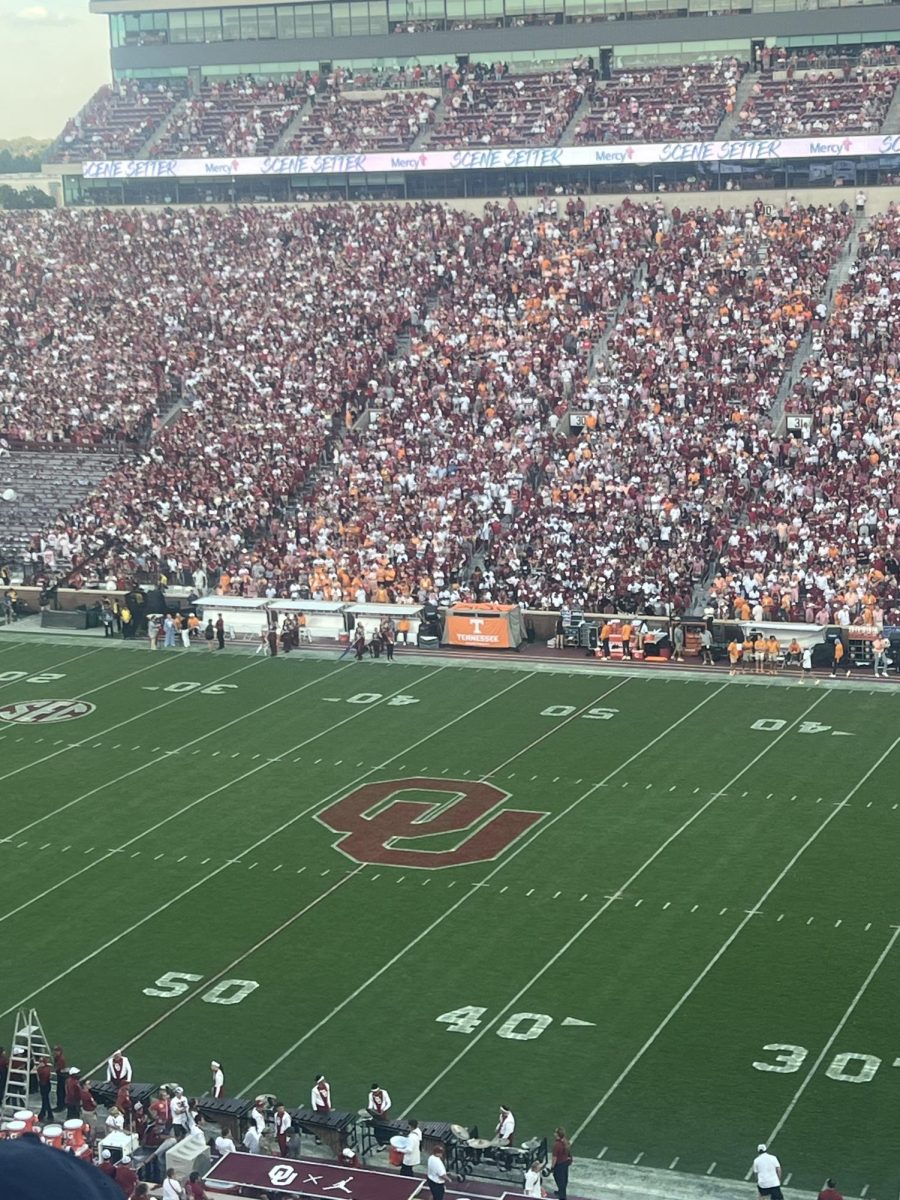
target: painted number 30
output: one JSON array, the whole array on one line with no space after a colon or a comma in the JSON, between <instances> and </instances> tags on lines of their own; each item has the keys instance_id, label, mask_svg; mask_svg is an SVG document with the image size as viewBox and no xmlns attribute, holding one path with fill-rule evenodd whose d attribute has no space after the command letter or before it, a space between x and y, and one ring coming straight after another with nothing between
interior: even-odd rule
<instances>
[{"instance_id":1,"label":"painted number 30","mask_svg":"<svg viewBox=\"0 0 900 1200\"><path fill-rule=\"evenodd\" d=\"M239 1003L260 986L256 981L237 979L227 979L219 982L200 996L201 1001L214 1004L231 1005ZM190 984L202 981L202 975L173 971L168 971L155 981L155 986L149 986L142 989L145 995L172 999L181 995L189 990Z\"/></svg>"},{"instance_id":2,"label":"painted number 30","mask_svg":"<svg viewBox=\"0 0 900 1200\"><path fill-rule=\"evenodd\" d=\"M826 1077L838 1081L858 1084L868 1082L874 1077L882 1062L881 1058L868 1054L845 1052L835 1056L825 1071ZM808 1055L807 1048L793 1044L771 1043L764 1046L764 1050L772 1054L774 1061L755 1061L752 1065L757 1071L777 1073L792 1073L798 1071Z\"/></svg>"}]
</instances>

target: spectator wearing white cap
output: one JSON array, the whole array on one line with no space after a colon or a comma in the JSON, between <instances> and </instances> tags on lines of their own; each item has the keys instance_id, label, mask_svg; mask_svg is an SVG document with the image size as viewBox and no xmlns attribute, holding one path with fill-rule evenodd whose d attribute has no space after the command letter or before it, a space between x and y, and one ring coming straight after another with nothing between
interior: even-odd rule
<instances>
[{"instance_id":1,"label":"spectator wearing white cap","mask_svg":"<svg viewBox=\"0 0 900 1200\"><path fill-rule=\"evenodd\" d=\"M783 1195L781 1189L782 1169L779 1161L776 1156L768 1152L766 1144L760 1143L758 1147L758 1153L752 1164L752 1172L756 1176L758 1192L761 1197L768 1197L772 1200L783 1200Z\"/></svg>"},{"instance_id":2,"label":"spectator wearing white cap","mask_svg":"<svg viewBox=\"0 0 900 1200\"><path fill-rule=\"evenodd\" d=\"M111 1153L109 1149L102 1149L98 1166L101 1172L109 1176L110 1178L115 1179L116 1171L116 1167L111 1161Z\"/></svg>"},{"instance_id":3,"label":"spectator wearing white cap","mask_svg":"<svg viewBox=\"0 0 900 1200\"><path fill-rule=\"evenodd\" d=\"M211 1093L214 1098L221 1098L224 1094L224 1073L219 1062L213 1060L210 1065L212 1073Z\"/></svg>"}]
</instances>

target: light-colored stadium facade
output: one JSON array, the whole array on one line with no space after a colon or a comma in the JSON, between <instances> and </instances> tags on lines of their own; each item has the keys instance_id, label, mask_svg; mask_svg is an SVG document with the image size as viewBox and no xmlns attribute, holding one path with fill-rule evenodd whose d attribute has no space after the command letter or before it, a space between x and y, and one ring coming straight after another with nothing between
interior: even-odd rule
<instances>
[{"instance_id":1,"label":"light-colored stadium facade","mask_svg":"<svg viewBox=\"0 0 900 1200\"><path fill-rule=\"evenodd\" d=\"M257 81L325 76L337 69L380 77L419 67L430 73L501 60L515 73L563 71L576 59L586 60L601 80L623 71L735 58L759 66L763 51L819 55L826 66L900 41L900 7L896 4L801 0L286 0L254 5L228 0L90 0L90 10L109 22L111 78L118 84L167 81L194 93L218 80L250 75ZM231 171L229 154L196 170L141 165L62 168L67 202L175 202L358 198L478 198L549 191L607 193L695 190L697 183L713 192L733 187L791 190L834 185L870 187L892 181L900 166L893 139L860 139L833 156L826 145L809 154L785 144L771 154L731 147L726 155L696 148L651 154L649 164L606 144L594 154L574 153L571 137L565 154L499 154L449 169L441 155L431 155L427 167L384 155L362 162L330 156L313 164L277 148L278 166L257 169L250 160Z\"/></svg>"}]
</instances>

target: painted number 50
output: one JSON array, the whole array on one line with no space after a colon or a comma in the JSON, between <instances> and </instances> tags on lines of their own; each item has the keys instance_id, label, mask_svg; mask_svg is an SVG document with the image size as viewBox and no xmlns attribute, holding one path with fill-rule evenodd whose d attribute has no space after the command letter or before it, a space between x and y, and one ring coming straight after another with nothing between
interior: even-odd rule
<instances>
[{"instance_id":1,"label":"painted number 50","mask_svg":"<svg viewBox=\"0 0 900 1200\"><path fill-rule=\"evenodd\" d=\"M221 980L200 996L201 1000L208 1003L231 1005L239 1003L260 986L257 981L234 979ZM188 991L191 984L202 981L204 976L185 972L169 971L160 976L155 982L155 986L149 986L142 989L145 995L172 999Z\"/></svg>"}]
</instances>

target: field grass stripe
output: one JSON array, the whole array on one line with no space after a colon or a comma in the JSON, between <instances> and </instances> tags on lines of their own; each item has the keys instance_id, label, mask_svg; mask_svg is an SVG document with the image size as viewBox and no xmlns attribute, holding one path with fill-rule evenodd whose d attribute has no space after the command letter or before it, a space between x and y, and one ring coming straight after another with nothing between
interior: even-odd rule
<instances>
[{"instance_id":1,"label":"field grass stripe","mask_svg":"<svg viewBox=\"0 0 900 1200\"><path fill-rule=\"evenodd\" d=\"M336 790L324 799L297 813L277 828L242 851L236 858L250 853L322 805L326 805L335 798L346 793L373 774L431 738L438 735L486 705L495 701L533 676L533 672L521 675L509 685L444 724L415 742ZM31 992L0 1014L1 1019L110 948L211 880L229 867L229 863L224 863L196 881L118 934ZM220 786L202 798L207 799L262 769L278 759L273 759ZM120 852L144 835L137 836L102 858L82 869L82 873L111 855ZM398 691L384 696L385 701L402 692L411 685L408 680ZM379 703L359 709L359 716L378 707ZM447 668L447 663L422 677L427 678ZM278 757L283 758L293 753L295 748L290 748ZM126 1044L130 1046L142 1036L140 1034ZM61 884L76 877L70 874ZM188 808L199 802L194 801Z\"/></svg>"},{"instance_id":2,"label":"field grass stripe","mask_svg":"<svg viewBox=\"0 0 900 1200\"><path fill-rule=\"evenodd\" d=\"M579 1136L593 1120L637 1064L723 956L752 919L752 915L745 915L729 936L643 1044L617 1078L572 1135L571 1141ZM870 767L839 804L837 804L786 864L753 906L754 910L761 908L808 849L841 811L848 805L852 798L896 748L900 743L899 735ZM790 726L782 732L789 732Z\"/></svg>"},{"instance_id":3,"label":"field grass stripe","mask_svg":"<svg viewBox=\"0 0 900 1200\"><path fill-rule=\"evenodd\" d=\"M73 749L80 748L97 738L101 738L137 720L141 720L153 713L172 704L196 695L194 691L178 693L168 700L140 712L97 733L87 736L79 741L65 744L62 748L19 767L0 776L1 782L25 771L29 770ZM162 659L137 670L118 677L96 687L80 693L78 699L91 695L108 687L116 685L166 662L174 659ZM232 677L258 664L254 660L219 678L216 682Z\"/></svg>"},{"instance_id":4,"label":"field grass stripe","mask_svg":"<svg viewBox=\"0 0 900 1200\"><path fill-rule=\"evenodd\" d=\"M480 894L480 889L471 888L397 952L384 964L304 1034L243 1089L249 1092L298 1049L305 1042L329 1022L422 941L473 896ZM535 831L515 845L501 862L488 873L481 882L488 883L538 837L568 815L596 791L715 698L729 684L723 683L692 708L678 718L601 780L596 783L557 814L537 826Z\"/></svg>"},{"instance_id":5,"label":"field grass stripe","mask_svg":"<svg viewBox=\"0 0 900 1200\"><path fill-rule=\"evenodd\" d=\"M54 671L68 664L98 653L100 647L95 647L91 650L85 651L50 665L29 669L25 675L36 675ZM24 682L25 676L21 679L0 682L0 688L6 688L15 686ZM25 643L20 643L19 645L11 648L12 649L24 647Z\"/></svg>"},{"instance_id":6,"label":"field grass stripe","mask_svg":"<svg viewBox=\"0 0 900 1200\"><path fill-rule=\"evenodd\" d=\"M167 751L94 788L36 819L28 825L9 835L14 836L56 816L86 799L90 798L106 788L119 783L170 757L172 753L182 752L210 737L217 735L234 725L243 722L274 705L295 695L341 671L350 669L348 665L334 670L324 676L318 677L251 710L243 712L239 716L204 733L177 747L175 751ZM181 692L163 704L143 711L122 724L144 717L160 708L196 695L196 692ZM220 677L220 681L231 677L260 664L258 660ZM80 747L93 739L85 738L81 742L68 744L63 750ZM19 770L38 765L47 759L38 759ZM112 726L105 734L119 726ZM0 776L1 782L7 776ZM133 750L141 748L136 745ZM0 917L1 922L6 917Z\"/></svg>"}]
</instances>

